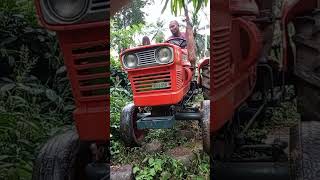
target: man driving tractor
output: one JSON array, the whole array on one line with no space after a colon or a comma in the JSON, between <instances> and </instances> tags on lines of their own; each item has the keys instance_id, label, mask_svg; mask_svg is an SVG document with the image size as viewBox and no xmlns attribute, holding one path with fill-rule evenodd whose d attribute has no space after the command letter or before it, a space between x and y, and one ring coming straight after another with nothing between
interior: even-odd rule
<instances>
[{"instance_id":1,"label":"man driving tractor","mask_svg":"<svg viewBox=\"0 0 320 180\"><path fill-rule=\"evenodd\" d=\"M184 39L186 39L186 33L182 32L181 33L179 28L180 26L178 22L179 21L174 20L170 22L169 27L170 30L172 34L173 35L168 38L170 39L178 37Z\"/></svg>"},{"instance_id":2,"label":"man driving tractor","mask_svg":"<svg viewBox=\"0 0 320 180\"><path fill-rule=\"evenodd\" d=\"M180 31L178 21L174 20L169 23L169 28L172 34L165 42L131 48L127 49L120 54L120 58L123 68L128 75L133 93L133 102L126 105L123 109L120 118L120 128L121 136L126 146L138 146L142 144L144 139L148 132L148 129L158 129L173 128L176 121L181 120L187 121L198 120L203 132L204 149L208 152L209 148L208 144L209 138L208 132L209 102L203 103L202 108L196 107L192 105L196 95L200 92L198 83L194 80L195 68L195 44L191 24L186 17L187 26L186 33ZM206 108L208 111L201 111Z\"/></svg>"}]
</instances>

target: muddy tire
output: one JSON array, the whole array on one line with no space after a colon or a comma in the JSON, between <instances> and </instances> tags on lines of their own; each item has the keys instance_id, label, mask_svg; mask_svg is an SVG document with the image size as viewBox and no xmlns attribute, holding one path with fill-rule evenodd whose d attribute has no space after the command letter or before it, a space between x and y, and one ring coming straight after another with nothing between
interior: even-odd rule
<instances>
[{"instance_id":1,"label":"muddy tire","mask_svg":"<svg viewBox=\"0 0 320 180\"><path fill-rule=\"evenodd\" d=\"M296 18L295 22L296 34L293 39L296 47L296 60L294 68L294 73L297 77L296 83L297 101L298 110L301 115L300 130L301 155L302 155L300 163L297 167L298 175L296 179L311 180L315 180L320 179L320 104L320 10L315 11L302 17Z\"/></svg>"},{"instance_id":2,"label":"muddy tire","mask_svg":"<svg viewBox=\"0 0 320 180\"><path fill-rule=\"evenodd\" d=\"M296 60L294 69L294 73L298 78L296 86L297 91L298 109L303 121L320 121L320 10L316 10L308 15L301 17L296 18L295 22L296 34L293 39L295 43L296 47Z\"/></svg>"},{"instance_id":3,"label":"muddy tire","mask_svg":"<svg viewBox=\"0 0 320 180\"><path fill-rule=\"evenodd\" d=\"M132 147L135 146L140 146L144 140L146 132L147 131L137 129L137 123L136 125L138 110L137 106L136 108L133 103L130 103L123 108L120 118L120 129L121 137L124 142L126 146Z\"/></svg>"},{"instance_id":4,"label":"muddy tire","mask_svg":"<svg viewBox=\"0 0 320 180\"><path fill-rule=\"evenodd\" d=\"M320 88L318 88L300 79L296 87L297 89L297 102L298 110L301 115L301 120L304 121L319 121L320 123Z\"/></svg>"},{"instance_id":5,"label":"muddy tire","mask_svg":"<svg viewBox=\"0 0 320 180\"><path fill-rule=\"evenodd\" d=\"M292 128L290 136L290 148L291 180L319 180L320 178L319 173L320 175L320 122L316 121L301 121L296 127Z\"/></svg>"},{"instance_id":6,"label":"muddy tire","mask_svg":"<svg viewBox=\"0 0 320 180\"><path fill-rule=\"evenodd\" d=\"M210 65L206 65L204 66L203 66L201 74L201 80L202 80L201 84L203 92L204 99L206 100L210 100Z\"/></svg>"},{"instance_id":7,"label":"muddy tire","mask_svg":"<svg viewBox=\"0 0 320 180\"><path fill-rule=\"evenodd\" d=\"M208 100L204 100L201 105L201 112L202 116L200 122L201 132L202 130L203 148L204 152L207 152L205 153L210 154L210 101Z\"/></svg>"},{"instance_id":8,"label":"muddy tire","mask_svg":"<svg viewBox=\"0 0 320 180\"><path fill-rule=\"evenodd\" d=\"M302 137L302 141L303 165L302 163L303 171L303 180L319 180L320 178L320 126L320 122L316 121L304 121L301 123L302 127L302 131L301 129Z\"/></svg>"},{"instance_id":9,"label":"muddy tire","mask_svg":"<svg viewBox=\"0 0 320 180\"><path fill-rule=\"evenodd\" d=\"M91 155L89 147L89 144L85 144L80 142L77 134L75 130L69 130L69 131L51 138L43 147L40 151L38 156L35 161L32 179L35 180L78 180L85 179L84 169L86 165L89 161Z\"/></svg>"}]
</instances>

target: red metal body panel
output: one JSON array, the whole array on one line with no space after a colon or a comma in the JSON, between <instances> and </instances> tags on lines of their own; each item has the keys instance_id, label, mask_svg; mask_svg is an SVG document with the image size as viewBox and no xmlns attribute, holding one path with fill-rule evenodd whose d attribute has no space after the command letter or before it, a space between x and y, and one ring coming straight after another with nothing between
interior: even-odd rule
<instances>
[{"instance_id":1,"label":"red metal body panel","mask_svg":"<svg viewBox=\"0 0 320 180\"><path fill-rule=\"evenodd\" d=\"M105 141L109 139L109 96L106 90L109 88L109 84L107 84L107 80L110 76L109 71L109 53L108 40L107 36L108 34L105 28L96 28L91 28L74 31L59 31L58 35L60 42L60 46L63 52L65 61L68 71L68 76L71 82L73 94L74 96L77 108L74 113L74 120L75 120L80 139L85 140ZM88 34L92 34L89 37Z\"/></svg>"},{"instance_id":2,"label":"red metal body panel","mask_svg":"<svg viewBox=\"0 0 320 180\"><path fill-rule=\"evenodd\" d=\"M200 72L203 67L207 65L209 65L210 58L203 58L205 59L201 59L199 62L198 68L198 72ZM198 84L202 84L202 80L200 75L199 75L197 80Z\"/></svg>"},{"instance_id":3,"label":"red metal body panel","mask_svg":"<svg viewBox=\"0 0 320 180\"><path fill-rule=\"evenodd\" d=\"M161 65L131 69L125 69L128 73L128 77L131 83L131 88L132 86L134 104L137 106L156 106L176 104L182 100L184 96L188 91L190 87L190 83L192 76L192 72L190 69L191 65L187 58L187 54L186 50L174 45L167 43L161 43L159 44L139 47L124 51L120 56L121 60L124 54L131 52L143 51L151 48L165 46L169 46L173 48L174 54L174 59L171 64ZM164 89L160 89L156 90L152 89L152 82L158 82L163 81L170 82L170 87Z\"/></svg>"},{"instance_id":4,"label":"red metal body panel","mask_svg":"<svg viewBox=\"0 0 320 180\"><path fill-rule=\"evenodd\" d=\"M233 101L232 92L229 90L232 89L232 84L230 80L231 73L231 40L232 22L232 18L229 5L229 1L221 0L215 0L211 5L211 11L213 15L211 19L211 49L210 76L211 80L210 84L211 96L211 104L210 106L211 110L210 125L211 133L213 133L222 127L224 123L232 118L233 110ZM226 74L220 78L216 76L213 70L218 66L225 66L224 72Z\"/></svg>"},{"instance_id":5,"label":"red metal body panel","mask_svg":"<svg viewBox=\"0 0 320 180\"><path fill-rule=\"evenodd\" d=\"M62 52L64 57L64 61L67 68L68 76L71 83L72 90L76 105L76 109L74 112L74 118L80 139L88 141L98 141L105 142L109 141L110 120L109 115L109 97L108 90L109 86L108 81L109 75L109 48L108 44L109 40L109 26L107 21L101 22L95 22L82 24L62 25L51 25L46 23L42 17L39 0L35 1L37 8L38 18L43 26L47 29L57 31L57 34Z\"/></svg>"},{"instance_id":6,"label":"red metal body panel","mask_svg":"<svg viewBox=\"0 0 320 180\"><path fill-rule=\"evenodd\" d=\"M219 130L229 121L232 120L233 114L236 108L248 98L255 86L257 58L259 56L262 46L262 42L260 33L256 25L250 22L250 18L254 18L257 6L255 2L249 0L241 6L240 0L231 2L236 3L236 6L230 6L229 1L221 0L215 0L212 4L212 12L213 14L211 30L212 37L211 42L212 46L211 53L210 71L211 85L211 111L210 124L211 133L215 134ZM235 12L241 12L251 16L245 19L232 16L232 14L239 14Z\"/></svg>"}]
</instances>

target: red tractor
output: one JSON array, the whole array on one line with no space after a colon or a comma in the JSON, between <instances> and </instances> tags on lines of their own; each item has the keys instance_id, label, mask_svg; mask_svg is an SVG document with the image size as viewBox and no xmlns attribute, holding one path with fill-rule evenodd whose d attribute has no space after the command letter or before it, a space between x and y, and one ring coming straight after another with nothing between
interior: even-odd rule
<instances>
[{"instance_id":1,"label":"red tractor","mask_svg":"<svg viewBox=\"0 0 320 180\"><path fill-rule=\"evenodd\" d=\"M76 130L70 130L54 137L47 142L40 151L34 165L33 180L92 179L100 179L109 177L108 161L110 128L109 117L109 95L108 91L109 86L108 82L109 74L109 24L110 0L83 0L79 1L63 0L35 0L36 8L39 21L42 26L49 30L55 31L59 40L69 78L71 83L72 91L75 100L76 108L73 114L76 126Z\"/></svg>"},{"instance_id":2,"label":"red tractor","mask_svg":"<svg viewBox=\"0 0 320 180\"><path fill-rule=\"evenodd\" d=\"M209 147L209 133L208 114L209 112L208 103L204 103L202 108L207 110L202 112L199 107L192 107L191 103L199 89L197 81L194 81L194 68L188 58L187 39L177 38L168 39L165 43L160 43L153 45L142 46L126 50L120 56L123 68L128 74L133 93L133 103L129 104L123 108L120 121L120 130L125 144L129 146L141 145L143 141L148 129L155 129L172 128L177 120L198 120L203 130L205 148Z\"/></svg>"},{"instance_id":3,"label":"red tractor","mask_svg":"<svg viewBox=\"0 0 320 180\"><path fill-rule=\"evenodd\" d=\"M212 175L214 179L282 179L319 179L320 160L319 156L320 144L319 140L320 130L320 44L320 2L316 0L284 0L281 17L274 16L274 6L275 0L213 0L211 6L211 61L203 64L203 71L202 78L203 82L211 81L210 86L203 84L210 93L210 104L212 113L210 119ZM249 142L245 135L256 121L267 118L270 106L276 105L284 99L287 87L294 86L299 111L301 115L301 121L294 127L290 128L288 141L276 137L272 143ZM282 57L279 62L268 57L272 47L272 40L275 33L275 25L278 21L281 26L281 32L277 32L281 38ZM295 36L289 33L289 23L294 24Z\"/></svg>"}]
</instances>

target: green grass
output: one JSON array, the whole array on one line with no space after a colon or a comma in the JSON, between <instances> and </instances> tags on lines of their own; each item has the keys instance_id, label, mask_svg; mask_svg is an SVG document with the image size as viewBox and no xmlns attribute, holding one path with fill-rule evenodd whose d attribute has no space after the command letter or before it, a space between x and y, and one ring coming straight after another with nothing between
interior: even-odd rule
<instances>
[{"instance_id":1,"label":"green grass","mask_svg":"<svg viewBox=\"0 0 320 180\"><path fill-rule=\"evenodd\" d=\"M300 120L300 116L298 112L297 111L297 107L296 100L294 100L290 102L285 102L281 103L279 107L275 107L269 110L272 110L272 116L270 119L266 119L260 122L258 121L255 123L253 125L246 134L248 138L254 141L259 142L266 138L267 134L276 129L286 128L295 126L298 122Z\"/></svg>"},{"instance_id":2,"label":"green grass","mask_svg":"<svg viewBox=\"0 0 320 180\"><path fill-rule=\"evenodd\" d=\"M200 132L197 121L191 123L185 122L177 122L173 129L169 129L149 130L144 142L147 143L157 140L162 144L162 151L154 153L146 152L143 147L137 147L131 148L124 145L120 137L119 127L120 117L120 113L123 107L132 100L131 95L121 87L117 87L111 91L111 124L112 128L111 135L112 133L111 142L111 165L116 166L130 164L134 166L134 175L137 180L159 179L163 180L170 179L209 179L209 171L210 167L209 162L209 157L201 151L197 149L201 144L201 140L195 140L198 138L187 139L189 138L179 136L180 129L192 129L192 132L196 134L195 137L198 137ZM165 152L176 147L186 147L193 150L195 157L191 163L190 167L186 167L179 161L173 158ZM203 99L198 95L197 102Z\"/></svg>"}]
</instances>

